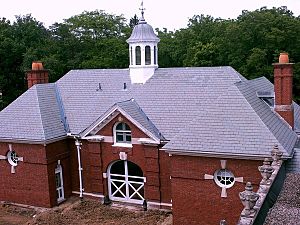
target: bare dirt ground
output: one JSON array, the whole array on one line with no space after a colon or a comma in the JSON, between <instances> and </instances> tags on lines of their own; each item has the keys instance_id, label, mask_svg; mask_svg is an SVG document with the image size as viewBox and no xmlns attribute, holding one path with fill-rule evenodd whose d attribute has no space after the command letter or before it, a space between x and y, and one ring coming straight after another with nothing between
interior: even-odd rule
<instances>
[{"instance_id":1,"label":"bare dirt ground","mask_svg":"<svg viewBox=\"0 0 300 225\"><path fill-rule=\"evenodd\" d=\"M70 225L68 224L77 225L172 225L172 217L170 213L163 211L153 210L143 211L139 208L131 207L126 207L114 204L111 206L104 206L98 201L87 199L81 201L77 198L71 198L66 202L57 207L50 209L44 210L37 208L27 208L5 204L0 204L0 225Z\"/></svg>"}]
</instances>

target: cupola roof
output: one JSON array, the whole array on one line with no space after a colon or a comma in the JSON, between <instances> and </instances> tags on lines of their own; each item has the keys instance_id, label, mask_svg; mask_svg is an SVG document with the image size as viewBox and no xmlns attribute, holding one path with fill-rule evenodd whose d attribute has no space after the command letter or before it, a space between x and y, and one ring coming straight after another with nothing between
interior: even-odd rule
<instances>
[{"instance_id":1,"label":"cupola roof","mask_svg":"<svg viewBox=\"0 0 300 225\"><path fill-rule=\"evenodd\" d=\"M142 42L159 42L160 40L156 35L151 25L147 24L147 23L145 20L143 14L139 21L139 23L135 26L131 35L129 39L127 39L127 43Z\"/></svg>"}]
</instances>

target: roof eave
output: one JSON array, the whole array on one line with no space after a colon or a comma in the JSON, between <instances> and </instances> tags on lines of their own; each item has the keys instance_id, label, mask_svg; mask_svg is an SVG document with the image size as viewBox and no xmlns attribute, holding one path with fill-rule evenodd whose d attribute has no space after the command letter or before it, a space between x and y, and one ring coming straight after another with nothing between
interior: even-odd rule
<instances>
[{"instance_id":1,"label":"roof eave","mask_svg":"<svg viewBox=\"0 0 300 225\"><path fill-rule=\"evenodd\" d=\"M247 160L263 160L266 158L270 158L271 156L271 150L269 155L265 155L245 154L237 154L222 152L219 153L215 152L208 152L210 151L205 152L203 151L199 152L186 150L180 150L164 148L159 149L167 152L167 153L176 155L195 156L201 157L220 158L240 159ZM291 156L283 155L282 159L285 160L290 159L293 157Z\"/></svg>"},{"instance_id":2,"label":"roof eave","mask_svg":"<svg viewBox=\"0 0 300 225\"><path fill-rule=\"evenodd\" d=\"M67 135L62 135L64 136L60 136L53 138L45 140L33 139L26 139L8 138L0 138L0 142L7 143L12 143L29 144L38 144L45 145L49 144L66 139L67 137Z\"/></svg>"}]
</instances>

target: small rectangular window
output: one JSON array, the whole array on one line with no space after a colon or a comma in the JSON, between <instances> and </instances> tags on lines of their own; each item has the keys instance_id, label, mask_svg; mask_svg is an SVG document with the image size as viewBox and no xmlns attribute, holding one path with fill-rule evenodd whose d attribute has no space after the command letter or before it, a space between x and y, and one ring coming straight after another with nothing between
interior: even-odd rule
<instances>
[{"instance_id":1,"label":"small rectangular window","mask_svg":"<svg viewBox=\"0 0 300 225\"><path fill-rule=\"evenodd\" d=\"M131 142L131 134L126 134L126 142Z\"/></svg>"}]
</instances>

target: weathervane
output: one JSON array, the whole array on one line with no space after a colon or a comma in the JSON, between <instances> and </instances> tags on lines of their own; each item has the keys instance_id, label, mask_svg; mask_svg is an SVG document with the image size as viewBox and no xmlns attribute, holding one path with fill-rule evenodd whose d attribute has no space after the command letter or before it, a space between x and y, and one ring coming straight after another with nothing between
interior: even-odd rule
<instances>
[{"instance_id":1,"label":"weathervane","mask_svg":"<svg viewBox=\"0 0 300 225\"><path fill-rule=\"evenodd\" d=\"M138 9L141 10L142 18L144 18L144 10L146 10L144 7L143 0L142 0L141 4L141 8Z\"/></svg>"}]
</instances>

